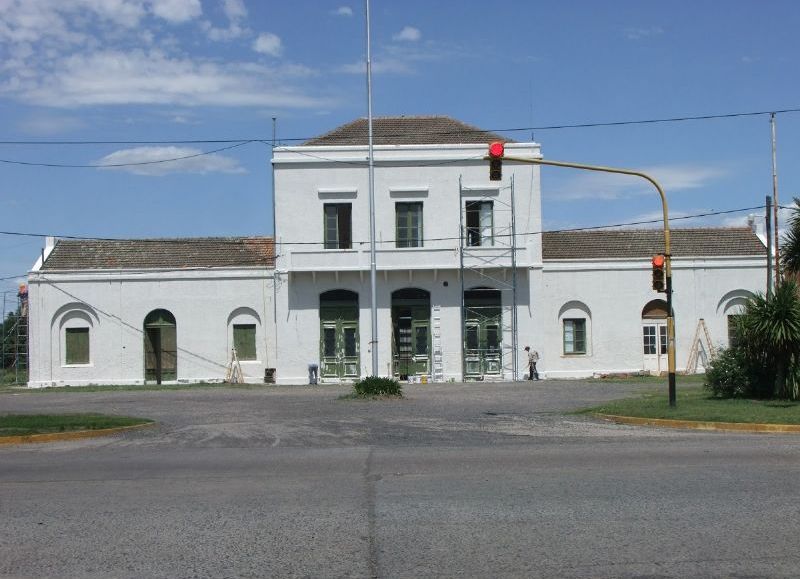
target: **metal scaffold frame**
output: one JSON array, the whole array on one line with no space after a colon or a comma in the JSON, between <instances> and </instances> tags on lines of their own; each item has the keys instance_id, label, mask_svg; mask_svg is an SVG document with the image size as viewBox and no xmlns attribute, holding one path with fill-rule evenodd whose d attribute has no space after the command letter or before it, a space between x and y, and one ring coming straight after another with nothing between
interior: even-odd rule
<instances>
[{"instance_id":1,"label":"metal scaffold frame","mask_svg":"<svg viewBox=\"0 0 800 579\"><path fill-rule=\"evenodd\" d=\"M462 178L459 176L459 238L460 242L459 253L460 262L459 275L461 286L461 319L462 375L465 379L473 378L484 379L496 377L500 379L509 374L514 381L519 380L518 355L517 284L515 198L514 179L512 175L509 185L500 185L500 191L509 190L510 202L506 202L502 195L475 195L475 190L464 188ZM491 365L492 348L477 348L481 366L480 378L468 368L467 351L476 352L468 347L468 320L481 316L481 312L491 312L497 307L493 305L467 306L465 272L475 273L475 278L485 281L484 285L500 293L500 361L499 374L492 371L487 373L483 363ZM482 242L476 245L469 243L470 235L475 235L474 225L465 224L467 209L466 192L470 203L492 202L491 231L488 238L494 251L487 252ZM507 214L506 220L496 218ZM482 236L482 231L477 235Z\"/></svg>"},{"instance_id":2,"label":"metal scaffold frame","mask_svg":"<svg viewBox=\"0 0 800 579\"><path fill-rule=\"evenodd\" d=\"M1 338L2 346L2 356L0 360L0 369L5 377L8 360L11 356L10 367L14 369L14 383L19 384L27 381L28 361L28 300L27 287L23 286L17 293L17 304L14 313L13 324L10 329L5 326L10 313L8 309L8 294L14 292L3 292L3 307L2 316L3 330ZM13 339L13 344L8 343Z\"/></svg>"}]
</instances>

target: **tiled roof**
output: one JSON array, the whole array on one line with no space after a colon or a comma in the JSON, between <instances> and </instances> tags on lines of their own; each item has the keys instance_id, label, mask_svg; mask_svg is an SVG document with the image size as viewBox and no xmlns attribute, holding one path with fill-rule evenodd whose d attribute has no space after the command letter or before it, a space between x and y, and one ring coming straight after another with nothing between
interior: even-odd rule
<instances>
[{"instance_id":1,"label":"tiled roof","mask_svg":"<svg viewBox=\"0 0 800 579\"><path fill-rule=\"evenodd\" d=\"M664 251L664 235L662 230L656 229L639 230L570 231L562 232L547 232L543 234L543 260L615 258L646 258ZM749 227L741 228L715 228L675 229L671 230L671 249L673 257L753 256L766 256L766 248Z\"/></svg>"},{"instance_id":2,"label":"tiled roof","mask_svg":"<svg viewBox=\"0 0 800 579\"><path fill-rule=\"evenodd\" d=\"M373 145L424 144L487 144L493 141L512 142L511 139L478 128L446 116L399 116L395 117L373 117ZM368 122L366 118L359 118L318 137L305 141L304 146L368 145Z\"/></svg>"},{"instance_id":3,"label":"tiled roof","mask_svg":"<svg viewBox=\"0 0 800 579\"><path fill-rule=\"evenodd\" d=\"M185 238L163 239L113 240L59 240L43 265L42 270L136 269L236 267L274 267L274 248L273 239L269 237L232 237L228 238Z\"/></svg>"}]
</instances>

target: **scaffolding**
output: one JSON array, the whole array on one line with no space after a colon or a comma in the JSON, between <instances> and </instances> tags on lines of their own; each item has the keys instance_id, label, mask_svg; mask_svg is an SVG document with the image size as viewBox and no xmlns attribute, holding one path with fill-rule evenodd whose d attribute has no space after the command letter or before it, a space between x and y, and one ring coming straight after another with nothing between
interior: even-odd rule
<instances>
[{"instance_id":1,"label":"scaffolding","mask_svg":"<svg viewBox=\"0 0 800 579\"><path fill-rule=\"evenodd\" d=\"M515 381L519 380L518 361L517 287L515 201L514 180L513 175L509 184L493 189L479 189L465 188L459 177L460 229L460 262L462 349L462 375L465 380L502 380L509 376ZM468 273L471 287L466 287ZM508 196L502 194L507 190Z\"/></svg>"},{"instance_id":2,"label":"scaffolding","mask_svg":"<svg viewBox=\"0 0 800 579\"><path fill-rule=\"evenodd\" d=\"M10 291L3 292L2 333L2 347L0 368L5 383L5 376L9 369L13 369L15 385L27 382L28 368L28 292L26 284L21 284L16 294L16 307L13 311L9 311L9 302L14 303L14 301L8 299Z\"/></svg>"}]
</instances>

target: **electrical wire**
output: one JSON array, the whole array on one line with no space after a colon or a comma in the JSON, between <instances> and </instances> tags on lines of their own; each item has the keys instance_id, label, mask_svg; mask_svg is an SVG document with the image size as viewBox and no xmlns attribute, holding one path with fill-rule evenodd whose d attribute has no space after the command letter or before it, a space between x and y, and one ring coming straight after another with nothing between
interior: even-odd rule
<instances>
[{"instance_id":1,"label":"electrical wire","mask_svg":"<svg viewBox=\"0 0 800 579\"><path fill-rule=\"evenodd\" d=\"M193 240L224 239L203 237L199 238L120 238L65 235L50 233L20 232L16 231L0 231L0 235L34 237L55 237L60 239L98 241L132 241L157 243L162 242L185 242ZM661 223L663 219L642 220L599 225L515 233L518 236L532 236L544 234L607 229L649 224ZM674 221L752 211L764 209L765 205L707 212L682 216L670 217L669 222ZM274 240L275 245L288 246L324 245L324 242L292 241ZM447 236L443 237L423 238L423 242L460 240L461 236ZM394 244L397 240L376 240L376 244ZM366 245L370 241L352 241L352 245ZM494 234L493 238L511 237L511 234ZM247 239L247 235L240 238ZM240 260L234 263L242 263Z\"/></svg>"},{"instance_id":2,"label":"electrical wire","mask_svg":"<svg viewBox=\"0 0 800 579\"><path fill-rule=\"evenodd\" d=\"M667 123L747 117L800 112L800 107L780 109L699 115L694 115L601 122L566 123L546 125L492 129L467 129L415 132L415 135L450 135L522 132L579 128L590 128ZM0 141L0 145L11 145L15 146L28 145L60 146L81 145L123 145L146 144L209 144L261 142L271 145L272 138L255 138L241 139L132 140L96 140L32 141ZM280 139L281 142L305 142L318 137L289 137ZM409 132L381 134L385 138L408 136Z\"/></svg>"},{"instance_id":3,"label":"electrical wire","mask_svg":"<svg viewBox=\"0 0 800 579\"><path fill-rule=\"evenodd\" d=\"M47 163L32 162L4 159L0 158L0 163L28 166L46 167L53 168L91 168L95 169L127 167L167 163L209 155L246 145L254 141L246 141L208 151L172 158L157 160L126 163L100 164L69 164Z\"/></svg>"}]
</instances>

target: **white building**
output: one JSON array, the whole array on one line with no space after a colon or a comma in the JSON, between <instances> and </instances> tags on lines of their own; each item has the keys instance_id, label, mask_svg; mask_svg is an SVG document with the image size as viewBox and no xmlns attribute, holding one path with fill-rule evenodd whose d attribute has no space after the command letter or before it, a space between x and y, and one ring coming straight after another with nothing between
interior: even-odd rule
<instances>
[{"instance_id":1,"label":"white building","mask_svg":"<svg viewBox=\"0 0 800 579\"><path fill-rule=\"evenodd\" d=\"M108 384L141 384L146 382L192 382L224 379L233 347L237 345L242 371L251 382L263 382L266 368L274 368L273 299L273 255L271 238L207 238L203 239L162 239L119 241L48 240L47 247L29 275L29 386Z\"/></svg>"},{"instance_id":2,"label":"white building","mask_svg":"<svg viewBox=\"0 0 800 579\"><path fill-rule=\"evenodd\" d=\"M379 374L435 380L522 378L526 370L523 346L528 344L541 354L540 370L544 377L572 377L621 372L662 371L666 369L663 295L650 290L651 255L663 252L663 236L658 230L548 233L542 235L539 167L534 165L505 163L501 181L489 181L487 143L503 138L445 117L375 118L374 179L378 328L376 344L371 343L371 269L366 122L363 118L301 145L276 148L273 156L276 220L275 249L268 238L201 240L149 240L132 242L60 241L30 273L31 341L30 385L141 382L154 379L188 381L224 379L231 348L236 344L247 380L260 381L274 369L278 384L306 383L309 364L318 364L324 381L348 381L371 374L372 347L378 348ZM673 274L678 368L686 365L700 318L704 319L715 345L727 344L727 316L735 314L745 298L764 286L766 263L765 246L749 228L677 230L673 231ZM540 157L538 143L506 143L507 155ZM225 261L230 246L243 248ZM170 366L177 351L177 368Z\"/></svg>"}]
</instances>

